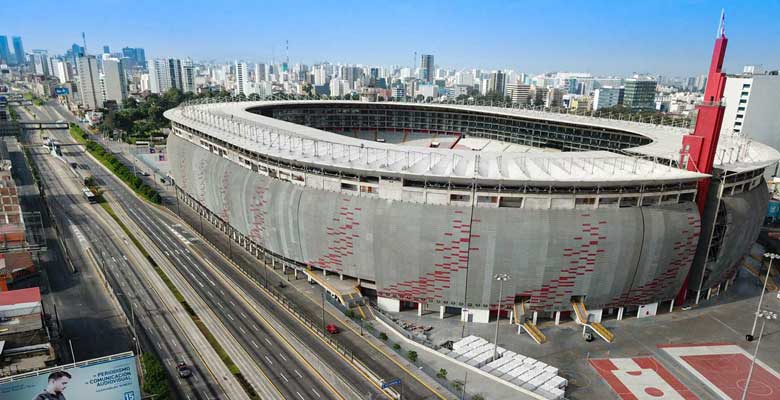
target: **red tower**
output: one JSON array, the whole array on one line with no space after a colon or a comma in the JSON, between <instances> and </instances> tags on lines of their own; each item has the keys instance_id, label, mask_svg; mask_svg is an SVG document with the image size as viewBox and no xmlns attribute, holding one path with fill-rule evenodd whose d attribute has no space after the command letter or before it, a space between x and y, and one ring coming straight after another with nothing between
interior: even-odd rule
<instances>
[{"instance_id":1,"label":"red tower","mask_svg":"<svg viewBox=\"0 0 780 400\"><path fill-rule=\"evenodd\" d=\"M726 82L726 74L721 72L728 40L725 35L725 15L722 13L712 57L703 102L696 107L698 111L694 131L690 134L683 137L681 157L681 161L687 164L687 170L708 174L712 174L715 154L717 147L725 108L721 102ZM700 214L703 217L710 181L710 177L702 179L698 182L697 203ZM678 305L683 303L686 297L688 283L690 275L688 274L675 301Z\"/></svg>"}]
</instances>

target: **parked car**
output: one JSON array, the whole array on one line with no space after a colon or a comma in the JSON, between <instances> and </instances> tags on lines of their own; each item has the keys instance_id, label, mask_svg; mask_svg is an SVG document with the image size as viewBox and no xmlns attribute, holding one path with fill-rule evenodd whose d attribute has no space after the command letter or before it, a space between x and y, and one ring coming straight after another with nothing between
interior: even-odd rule
<instances>
[{"instance_id":1,"label":"parked car","mask_svg":"<svg viewBox=\"0 0 780 400\"><path fill-rule=\"evenodd\" d=\"M335 334L339 333L340 330L339 329L336 325L332 324L330 324L326 326L326 330L331 334Z\"/></svg>"}]
</instances>

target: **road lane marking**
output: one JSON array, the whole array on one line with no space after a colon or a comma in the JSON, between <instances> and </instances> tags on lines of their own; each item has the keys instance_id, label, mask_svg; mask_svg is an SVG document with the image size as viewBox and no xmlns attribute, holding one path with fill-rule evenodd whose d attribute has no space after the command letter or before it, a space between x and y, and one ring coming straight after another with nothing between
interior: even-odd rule
<instances>
[{"instance_id":1,"label":"road lane marking","mask_svg":"<svg viewBox=\"0 0 780 400\"><path fill-rule=\"evenodd\" d=\"M268 356L264 356L264 357L269 364L271 365L273 364L269 357Z\"/></svg>"},{"instance_id":2,"label":"road lane marking","mask_svg":"<svg viewBox=\"0 0 780 400\"><path fill-rule=\"evenodd\" d=\"M289 380L281 373L280 372L280 376L284 379L286 383L289 383Z\"/></svg>"},{"instance_id":3,"label":"road lane marking","mask_svg":"<svg viewBox=\"0 0 780 400\"><path fill-rule=\"evenodd\" d=\"M296 393L299 397L301 400L305 400L303 396L298 392L296 390Z\"/></svg>"},{"instance_id":4,"label":"road lane marking","mask_svg":"<svg viewBox=\"0 0 780 400\"><path fill-rule=\"evenodd\" d=\"M270 345L272 345L271 341L267 338L264 338L266 342Z\"/></svg>"},{"instance_id":5,"label":"road lane marking","mask_svg":"<svg viewBox=\"0 0 780 400\"><path fill-rule=\"evenodd\" d=\"M313 388L312 387L312 391L316 394L318 398L321 398L321 395Z\"/></svg>"},{"instance_id":6,"label":"road lane marking","mask_svg":"<svg viewBox=\"0 0 780 400\"><path fill-rule=\"evenodd\" d=\"M301 378L302 380L303 377L301 373L300 373L297 369L293 371L300 377L298 378Z\"/></svg>"},{"instance_id":7,"label":"road lane marking","mask_svg":"<svg viewBox=\"0 0 780 400\"><path fill-rule=\"evenodd\" d=\"M259 348L258 344L253 340L251 340L251 342L255 348Z\"/></svg>"},{"instance_id":8,"label":"road lane marking","mask_svg":"<svg viewBox=\"0 0 780 400\"><path fill-rule=\"evenodd\" d=\"M287 360L282 353L279 353L280 357L286 362Z\"/></svg>"}]
</instances>

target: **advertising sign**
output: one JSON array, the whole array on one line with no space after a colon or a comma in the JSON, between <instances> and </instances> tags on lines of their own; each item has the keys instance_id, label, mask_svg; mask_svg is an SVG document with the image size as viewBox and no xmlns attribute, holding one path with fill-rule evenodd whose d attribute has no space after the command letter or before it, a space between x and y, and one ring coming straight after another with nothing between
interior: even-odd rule
<instances>
[{"instance_id":1,"label":"advertising sign","mask_svg":"<svg viewBox=\"0 0 780 400\"><path fill-rule=\"evenodd\" d=\"M58 95L68 95L69 93L69 89L64 87L56 87L55 90L55 94Z\"/></svg>"},{"instance_id":2,"label":"advertising sign","mask_svg":"<svg viewBox=\"0 0 780 400\"><path fill-rule=\"evenodd\" d=\"M0 380L0 399L7 400L47 400L51 399L62 400L140 400L141 396L136 365L135 356L129 352L112 356L66 365L9 377Z\"/></svg>"}]
</instances>

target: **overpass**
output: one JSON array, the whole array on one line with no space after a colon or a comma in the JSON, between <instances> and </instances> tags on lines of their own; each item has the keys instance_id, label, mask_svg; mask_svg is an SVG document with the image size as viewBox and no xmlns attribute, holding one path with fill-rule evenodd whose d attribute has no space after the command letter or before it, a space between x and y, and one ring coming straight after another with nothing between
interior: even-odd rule
<instances>
[{"instance_id":1,"label":"overpass","mask_svg":"<svg viewBox=\"0 0 780 400\"><path fill-rule=\"evenodd\" d=\"M62 122L54 121L20 121L19 123L22 129L48 129L46 130L55 129L68 129L69 126L67 122L63 121Z\"/></svg>"}]
</instances>

